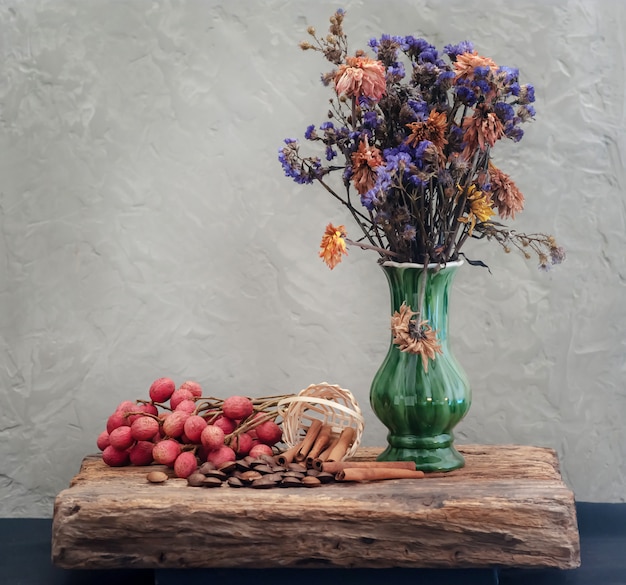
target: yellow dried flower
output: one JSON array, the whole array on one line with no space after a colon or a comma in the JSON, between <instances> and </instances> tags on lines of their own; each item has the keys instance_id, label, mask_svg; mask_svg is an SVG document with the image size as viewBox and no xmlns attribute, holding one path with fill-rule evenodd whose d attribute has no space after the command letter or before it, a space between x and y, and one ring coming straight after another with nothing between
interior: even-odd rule
<instances>
[{"instance_id":1,"label":"yellow dried flower","mask_svg":"<svg viewBox=\"0 0 626 585\"><path fill-rule=\"evenodd\" d=\"M488 221L495 213L492 207L491 201L488 193L478 190L475 185L471 185L468 190L467 201L469 204L469 209L466 217L460 217L457 221L470 225L469 230L470 237L477 222L483 222Z\"/></svg>"}]
</instances>

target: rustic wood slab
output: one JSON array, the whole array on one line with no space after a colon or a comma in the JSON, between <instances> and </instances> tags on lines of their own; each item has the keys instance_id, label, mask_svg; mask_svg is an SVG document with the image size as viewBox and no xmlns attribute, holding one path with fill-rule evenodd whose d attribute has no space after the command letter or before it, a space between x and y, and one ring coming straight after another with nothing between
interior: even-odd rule
<instances>
[{"instance_id":1,"label":"rustic wood slab","mask_svg":"<svg viewBox=\"0 0 626 585\"><path fill-rule=\"evenodd\" d=\"M88 456L70 486L56 497L53 523L52 561L62 568L193 568L228 567L271 568L290 567L379 568L400 567L423 568L538 567L574 568L580 565L579 537L573 495L563 482L554 450L524 446L470 446L458 447L466 459L466 468L445 474L430 474L424 479L408 479L361 483L334 483L315 488L234 489L227 486L209 489L187 487L186 480L172 478L160 485L147 483L146 472L164 466L108 468L98 456ZM360 449L354 459L372 460L381 449Z\"/></svg>"}]
</instances>

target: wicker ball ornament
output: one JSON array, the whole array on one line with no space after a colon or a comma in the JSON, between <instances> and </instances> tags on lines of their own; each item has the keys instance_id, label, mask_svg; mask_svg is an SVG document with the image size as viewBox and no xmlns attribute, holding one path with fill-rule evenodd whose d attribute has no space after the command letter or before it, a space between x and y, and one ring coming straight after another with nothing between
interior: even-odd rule
<instances>
[{"instance_id":1,"label":"wicker ball ornament","mask_svg":"<svg viewBox=\"0 0 626 585\"><path fill-rule=\"evenodd\" d=\"M324 382L317 384L313 384L301 391L298 395L286 398L278 403L277 408L279 413L282 417L283 441L289 448L293 447L303 440L307 430L315 419L320 420L323 424L331 426L333 435L339 436L343 429L349 427L354 428L355 432L353 443L346 453L345 458L354 455L361 441L364 428L364 419L360 408L351 392L338 386Z\"/></svg>"}]
</instances>

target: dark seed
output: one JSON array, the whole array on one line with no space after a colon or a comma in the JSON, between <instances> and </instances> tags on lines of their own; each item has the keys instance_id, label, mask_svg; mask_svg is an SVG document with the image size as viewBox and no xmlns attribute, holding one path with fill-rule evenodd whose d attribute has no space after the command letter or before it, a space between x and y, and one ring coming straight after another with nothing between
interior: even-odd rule
<instances>
[{"instance_id":1,"label":"dark seed","mask_svg":"<svg viewBox=\"0 0 626 585\"><path fill-rule=\"evenodd\" d=\"M319 472L317 476L316 476L319 481L323 484L325 484L330 483L334 481L335 477L333 474L326 472Z\"/></svg>"},{"instance_id":2,"label":"dark seed","mask_svg":"<svg viewBox=\"0 0 626 585\"><path fill-rule=\"evenodd\" d=\"M216 468L213 464L209 462L206 462L202 464L198 470L198 472L202 474L206 474L207 472L215 470Z\"/></svg>"},{"instance_id":3,"label":"dark seed","mask_svg":"<svg viewBox=\"0 0 626 585\"><path fill-rule=\"evenodd\" d=\"M243 472L247 471L251 468L250 467L249 463L244 460L240 460L236 461L236 469Z\"/></svg>"},{"instance_id":4,"label":"dark seed","mask_svg":"<svg viewBox=\"0 0 626 585\"><path fill-rule=\"evenodd\" d=\"M228 485L235 488L244 487L244 482L239 479L240 478L234 477L230 477L227 481Z\"/></svg>"},{"instance_id":5,"label":"dark seed","mask_svg":"<svg viewBox=\"0 0 626 585\"><path fill-rule=\"evenodd\" d=\"M201 473L196 472L188 476L187 481L188 485L194 487L200 487L202 486L205 479L205 476Z\"/></svg>"},{"instance_id":6,"label":"dark seed","mask_svg":"<svg viewBox=\"0 0 626 585\"><path fill-rule=\"evenodd\" d=\"M283 477L283 473L270 473L263 476L265 480L266 479L270 481L278 482L282 481Z\"/></svg>"},{"instance_id":7,"label":"dark seed","mask_svg":"<svg viewBox=\"0 0 626 585\"><path fill-rule=\"evenodd\" d=\"M269 463L263 459L259 458L256 458L249 462L251 468L255 468L260 465L266 465Z\"/></svg>"},{"instance_id":8,"label":"dark seed","mask_svg":"<svg viewBox=\"0 0 626 585\"><path fill-rule=\"evenodd\" d=\"M258 489L266 489L274 487L277 483L275 481L267 480L266 478L262 478L260 479L254 480L250 485L250 487Z\"/></svg>"},{"instance_id":9,"label":"dark seed","mask_svg":"<svg viewBox=\"0 0 626 585\"><path fill-rule=\"evenodd\" d=\"M282 481L278 484L282 487L301 487L302 483L300 479L295 477L284 477Z\"/></svg>"},{"instance_id":10,"label":"dark seed","mask_svg":"<svg viewBox=\"0 0 626 585\"><path fill-rule=\"evenodd\" d=\"M254 470L247 470L249 471L242 472L239 476L240 479L245 482L249 483L253 481L261 479L263 477L262 474Z\"/></svg>"},{"instance_id":11,"label":"dark seed","mask_svg":"<svg viewBox=\"0 0 626 585\"><path fill-rule=\"evenodd\" d=\"M321 486L321 481L316 477L310 476L306 476L306 477L302 479L302 484L307 487L316 487Z\"/></svg>"},{"instance_id":12,"label":"dark seed","mask_svg":"<svg viewBox=\"0 0 626 585\"><path fill-rule=\"evenodd\" d=\"M219 487L222 485L222 481L220 479L213 477L205 477L203 482L202 487L210 488L215 487Z\"/></svg>"},{"instance_id":13,"label":"dark seed","mask_svg":"<svg viewBox=\"0 0 626 585\"><path fill-rule=\"evenodd\" d=\"M215 469L207 472L204 475L211 478L216 478L222 481L226 480L228 476L227 474L220 470Z\"/></svg>"},{"instance_id":14,"label":"dark seed","mask_svg":"<svg viewBox=\"0 0 626 585\"><path fill-rule=\"evenodd\" d=\"M218 469L226 474L230 474L232 472L236 469L236 463L233 461L228 461L220 465Z\"/></svg>"}]
</instances>

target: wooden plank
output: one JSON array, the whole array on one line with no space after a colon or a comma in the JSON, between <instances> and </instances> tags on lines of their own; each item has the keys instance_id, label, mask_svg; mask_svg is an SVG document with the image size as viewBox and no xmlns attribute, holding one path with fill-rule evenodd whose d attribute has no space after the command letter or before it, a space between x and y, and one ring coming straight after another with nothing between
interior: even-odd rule
<instances>
[{"instance_id":1,"label":"wooden plank","mask_svg":"<svg viewBox=\"0 0 626 585\"><path fill-rule=\"evenodd\" d=\"M87 456L70 487L56 497L53 523L52 562L63 568L136 568L285 567L386 568L539 567L574 568L580 565L580 549L573 494L562 481L554 450L524 446L469 446L459 447L466 459L466 468L445 474L429 474L425 479L331 484L313 489L298 488L261 490L222 488L206 489L187 487L185 480L172 478L162 485L149 484L145 479L148 467L109 468L96 456ZM360 449L353 459L372 460L381 449Z\"/></svg>"}]
</instances>

